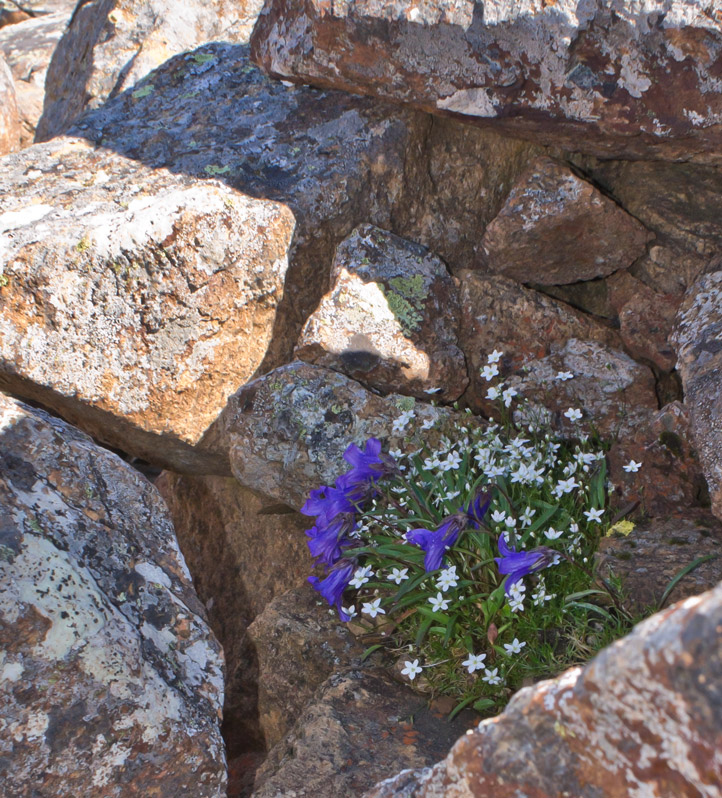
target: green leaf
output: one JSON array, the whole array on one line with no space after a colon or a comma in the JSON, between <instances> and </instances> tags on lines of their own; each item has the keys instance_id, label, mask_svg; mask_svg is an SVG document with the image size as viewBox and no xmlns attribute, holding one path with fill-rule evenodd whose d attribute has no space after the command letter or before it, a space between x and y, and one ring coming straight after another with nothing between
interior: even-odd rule
<instances>
[{"instance_id":1,"label":"green leaf","mask_svg":"<svg viewBox=\"0 0 722 798\"><path fill-rule=\"evenodd\" d=\"M475 697L472 696L465 699L455 706L453 710L449 713L448 718L450 722L465 708L475 701Z\"/></svg>"},{"instance_id":2,"label":"green leaf","mask_svg":"<svg viewBox=\"0 0 722 798\"><path fill-rule=\"evenodd\" d=\"M383 644L376 644L367 648L363 653L361 657L361 661L363 662L373 653L377 650L383 648Z\"/></svg>"},{"instance_id":3,"label":"green leaf","mask_svg":"<svg viewBox=\"0 0 722 798\"><path fill-rule=\"evenodd\" d=\"M664 592L657 606L658 610L662 608L678 583L686 576L704 563L717 558L718 554L712 553L697 558L679 571L670 582Z\"/></svg>"},{"instance_id":4,"label":"green leaf","mask_svg":"<svg viewBox=\"0 0 722 798\"><path fill-rule=\"evenodd\" d=\"M567 606L570 607L576 607L597 613L601 615L614 624L615 620L607 610L597 605L586 602L571 601Z\"/></svg>"},{"instance_id":5,"label":"green leaf","mask_svg":"<svg viewBox=\"0 0 722 798\"><path fill-rule=\"evenodd\" d=\"M494 707L496 702L494 700L487 698L482 698L474 702L473 709L479 712L483 712L487 709Z\"/></svg>"}]
</instances>

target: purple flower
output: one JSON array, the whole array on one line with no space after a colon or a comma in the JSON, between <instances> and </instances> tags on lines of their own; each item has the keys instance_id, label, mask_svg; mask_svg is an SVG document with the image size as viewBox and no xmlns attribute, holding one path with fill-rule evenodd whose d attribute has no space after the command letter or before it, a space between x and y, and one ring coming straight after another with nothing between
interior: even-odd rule
<instances>
[{"instance_id":1,"label":"purple flower","mask_svg":"<svg viewBox=\"0 0 722 798\"><path fill-rule=\"evenodd\" d=\"M469 520L466 512L461 511L446 518L438 528L434 531L423 529L412 530L406 533L406 541L419 546L425 551L424 567L426 572L434 571L441 567L446 549L453 545L461 532L467 525Z\"/></svg>"},{"instance_id":2,"label":"purple flower","mask_svg":"<svg viewBox=\"0 0 722 798\"><path fill-rule=\"evenodd\" d=\"M362 482L376 481L397 471L398 467L395 460L389 455L381 452L381 442L375 438L370 438L366 443L363 453L357 445L353 443L348 446L342 457L353 467L344 477L348 484Z\"/></svg>"},{"instance_id":3,"label":"purple flower","mask_svg":"<svg viewBox=\"0 0 722 798\"><path fill-rule=\"evenodd\" d=\"M354 530L355 524L353 513L341 513L326 527L315 526L305 532L309 539L307 543L312 557L319 563L331 566L341 558L344 549L352 545L353 541L347 537Z\"/></svg>"},{"instance_id":4,"label":"purple flower","mask_svg":"<svg viewBox=\"0 0 722 798\"><path fill-rule=\"evenodd\" d=\"M317 516L317 526L328 527L339 513L354 512L354 507L347 494L343 489L323 486L310 492L309 498L300 510L304 515Z\"/></svg>"},{"instance_id":5,"label":"purple flower","mask_svg":"<svg viewBox=\"0 0 722 798\"><path fill-rule=\"evenodd\" d=\"M539 547L529 551L517 552L507 544L505 535L501 534L498 541L498 549L501 557L495 559L500 573L508 575L505 585L505 593L509 595L512 586L525 576L539 571L546 567L553 561L555 554L554 550L544 547Z\"/></svg>"},{"instance_id":6,"label":"purple flower","mask_svg":"<svg viewBox=\"0 0 722 798\"><path fill-rule=\"evenodd\" d=\"M327 576L322 580L315 576L310 576L308 580L314 588L331 606L336 605L340 616L343 621L349 621L349 616L342 611L341 604L343 593L351 580L356 566L353 560L340 560L331 570Z\"/></svg>"},{"instance_id":7,"label":"purple flower","mask_svg":"<svg viewBox=\"0 0 722 798\"><path fill-rule=\"evenodd\" d=\"M464 510L472 527L478 528L487 512L491 502L492 496L490 492L479 489L474 498L470 501L468 507Z\"/></svg>"}]
</instances>

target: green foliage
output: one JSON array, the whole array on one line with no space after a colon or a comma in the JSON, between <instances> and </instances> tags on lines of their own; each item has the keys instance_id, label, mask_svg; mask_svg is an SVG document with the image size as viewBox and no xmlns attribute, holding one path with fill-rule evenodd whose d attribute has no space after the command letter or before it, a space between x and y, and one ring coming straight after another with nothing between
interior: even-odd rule
<instances>
[{"instance_id":1,"label":"green foliage","mask_svg":"<svg viewBox=\"0 0 722 798\"><path fill-rule=\"evenodd\" d=\"M384 291L388 305L401 326L403 332L407 337L419 330L423 319L423 312L428 293L424 284L424 277L420 273L408 278L397 277L390 279L388 288L381 286Z\"/></svg>"}]
</instances>

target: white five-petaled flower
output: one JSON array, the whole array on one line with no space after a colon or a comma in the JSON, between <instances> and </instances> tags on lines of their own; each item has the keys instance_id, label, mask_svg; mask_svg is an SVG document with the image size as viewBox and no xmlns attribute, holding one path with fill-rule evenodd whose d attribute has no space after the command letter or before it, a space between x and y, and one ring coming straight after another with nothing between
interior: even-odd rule
<instances>
[{"instance_id":1,"label":"white five-petaled flower","mask_svg":"<svg viewBox=\"0 0 722 798\"><path fill-rule=\"evenodd\" d=\"M563 534L563 530L556 530L550 526L544 533L545 537L549 540L554 540L559 538Z\"/></svg>"},{"instance_id":2,"label":"white five-petaled flower","mask_svg":"<svg viewBox=\"0 0 722 798\"><path fill-rule=\"evenodd\" d=\"M470 674L477 670L481 670L483 667L483 663L486 658L486 654L475 655L470 653L467 659L462 662L462 665L467 668L467 669Z\"/></svg>"},{"instance_id":3,"label":"white five-petaled flower","mask_svg":"<svg viewBox=\"0 0 722 798\"><path fill-rule=\"evenodd\" d=\"M516 654L520 653L522 649L527 643L523 641L520 641L515 637L512 643L503 645L505 650L508 655Z\"/></svg>"},{"instance_id":4,"label":"white five-petaled flower","mask_svg":"<svg viewBox=\"0 0 722 798\"><path fill-rule=\"evenodd\" d=\"M489 364L493 364L497 363L503 355L503 352L495 349L491 354L489 354L487 359Z\"/></svg>"},{"instance_id":5,"label":"white five-petaled flower","mask_svg":"<svg viewBox=\"0 0 722 798\"><path fill-rule=\"evenodd\" d=\"M431 605L434 612L444 611L448 608L450 600L445 598L441 592L438 592L436 597L430 597L428 600Z\"/></svg>"},{"instance_id":6,"label":"white five-petaled flower","mask_svg":"<svg viewBox=\"0 0 722 798\"><path fill-rule=\"evenodd\" d=\"M411 420L416 416L413 410L408 410L401 413L401 415L394 420L392 427L392 433L398 433L403 432L403 431Z\"/></svg>"},{"instance_id":7,"label":"white five-petaled flower","mask_svg":"<svg viewBox=\"0 0 722 798\"><path fill-rule=\"evenodd\" d=\"M500 523L504 521L506 517L506 513L501 510L494 510L491 515L491 519L496 523Z\"/></svg>"},{"instance_id":8,"label":"white five-petaled flower","mask_svg":"<svg viewBox=\"0 0 722 798\"><path fill-rule=\"evenodd\" d=\"M485 674L482 678L482 681L486 682L491 685L496 685L502 683L502 678L498 674L498 668L494 668L493 670L485 669Z\"/></svg>"},{"instance_id":9,"label":"white five-petaled flower","mask_svg":"<svg viewBox=\"0 0 722 798\"><path fill-rule=\"evenodd\" d=\"M593 508L588 511L584 511L583 515L584 514L587 519L588 523L599 523L603 515L604 511L603 509L597 509Z\"/></svg>"},{"instance_id":10,"label":"white five-petaled flower","mask_svg":"<svg viewBox=\"0 0 722 798\"><path fill-rule=\"evenodd\" d=\"M572 492L576 488L581 486L577 483L573 476L568 479L566 480L559 480L553 492L558 496Z\"/></svg>"},{"instance_id":11,"label":"white five-petaled flower","mask_svg":"<svg viewBox=\"0 0 722 798\"><path fill-rule=\"evenodd\" d=\"M354 573L353 578L349 583L350 587L359 588L369 581L369 578L375 576L374 572L370 566L364 566L366 567L358 568Z\"/></svg>"},{"instance_id":12,"label":"white five-petaled flower","mask_svg":"<svg viewBox=\"0 0 722 798\"><path fill-rule=\"evenodd\" d=\"M387 580L395 582L398 585L405 580L409 579L408 572L408 568L401 569L394 567L391 573L387 576Z\"/></svg>"},{"instance_id":13,"label":"white five-petaled flower","mask_svg":"<svg viewBox=\"0 0 722 798\"><path fill-rule=\"evenodd\" d=\"M441 591L445 592L450 588L456 587L458 584L458 579L455 565L448 568L443 570L442 570L436 582L436 587Z\"/></svg>"},{"instance_id":14,"label":"white five-petaled flower","mask_svg":"<svg viewBox=\"0 0 722 798\"><path fill-rule=\"evenodd\" d=\"M419 664L419 660L416 659L412 661L405 661L404 663L405 667L401 671L402 674L407 676L412 682L417 675L422 672L422 668Z\"/></svg>"},{"instance_id":15,"label":"white five-petaled flower","mask_svg":"<svg viewBox=\"0 0 722 798\"><path fill-rule=\"evenodd\" d=\"M559 371L554 379L561 381L566 381L571 379L575 376L572 372L566 371Z\"/></svg>"},{"instance_id":16,"label":"white five-petaled flower","mask_svg":"<svg viewBox=\"0 0 722 798\"><path fill-rule=\"evenodd\" d=\"M636 462L633 458L630 462L623 466L623 470L628 473L634 473L638 472L642 465L642 462Z\"/></svg>"},{"instance_id":17,"label":"white five-petaled flower","mask_svg":"<svg viewBox=\"0 0 722 798\"><path fill-rule=\"evenodd\" d=\"M421 428L422 431L428 430L434 427L435 423L435 419L427 419L422 423Z\"/></svg>"},{"instance_id":18,"label":"white five-petaled flower","mask_svg":"<svg viewBox=\"0 0 722 798\"><path fill-rule=\"evenodd\" d=\"M486 394L486 398L492 401L497 400L501 394L500 388L492 386L487 390Z\"/></svg>"},{"instance_id":19,"label":"white five-petaled flower","mask_svg":"<svg viewBox=\"0 0 722 798\"><path fill-rule=\"evenodd\" d=\"M515 388L509 387L503 391L502 396L505 407L510 407L513 397L519 395Z\"/></svg>"},{"instance_id":20,"label":"white five-petaled flower","mask_svg":"<svg viewBox=\"0 0 722 798\"><path fill-rule=\"evenodd\" d=\"M380 614L386 614L384 609L380 607L381 598L378 598L371 602L367 602L362 605L362 613L367 614L372 618L374 618Z\"/></svg>"},{"instance_id":21,"label":"white five-petaled flower","mask_svg":"<svg viewBox=\"0 0 722 798\"><path fill-rule=\"evenodd\" d=\"M523 527L529 526L531 525L533 516L536 514L536 511L531 508L527 506L524 512L521 514L520 519Z\"/></svg>"},{"instance_id":22,"label":"white five-petaled flower","mask_svg":"<svg viewBox=\"0 0 722 798\"><path fill-rule=\"evenodd\" d=\"M570 407L563 415L571 421L577 421L582 419L582 413L580 409L576 409Z\"/></svg>"},{"instance_id":23,"label":"white five-petaled flower","mask_svg":"<svg viewBox=\"0 0 722 798\"><path fill-rule=\"evenodd\" d=\"M348 617L348 620L351 620L357 616L357 611L354 605L349 606L351 607L341 607L341 611Z\"/></svg>"},{"instance_id":24,"label":"white five-petaled flower","mask_svg":"<svg viewBox=\"0 0 722 798\"><path fill-rule=\"evenodd\" d=\"M490 381L495 377L499 375L499 370L497 365L494 363L485 366L481 369L480 374L486 381Z\"/></svg>"}]
</instances>

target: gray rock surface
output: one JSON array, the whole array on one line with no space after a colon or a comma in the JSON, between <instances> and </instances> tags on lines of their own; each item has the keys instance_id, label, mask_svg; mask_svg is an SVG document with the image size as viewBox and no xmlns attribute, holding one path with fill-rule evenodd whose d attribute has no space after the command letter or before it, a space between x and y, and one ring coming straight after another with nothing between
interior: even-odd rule
<instances>
[{"instance_id":1,"label":"gray rock surface","mask_svg":"<svg viewBox=\"0 0 722 798\"><path fill-rule=\"evenodd\" d=\"M8 798L91 795L105 798L161 795L218 798L225 795L225 758L219 723L223 696L223 654L205 621L166 509L158 493L137 471L66 423L0 394L0 721L0 758L13 765L4 768L2 794Z\"/></svg>"}]
</instances>

